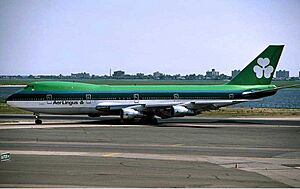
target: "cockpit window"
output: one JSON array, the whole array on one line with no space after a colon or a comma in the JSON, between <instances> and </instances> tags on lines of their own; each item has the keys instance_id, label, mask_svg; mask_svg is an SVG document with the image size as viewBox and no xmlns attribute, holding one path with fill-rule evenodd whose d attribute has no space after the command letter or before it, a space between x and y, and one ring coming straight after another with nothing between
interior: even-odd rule
<instances>
[{"instance_id":1,"label":"cockpit window","mask_svg":"<svg viewBox=\"0 0 300 189\"><path fill-rule=\"evenodd\" d=\"M31 88L34 89L34 86L32 85L28 85L24 88L27 89Z\"/></svg>"}]
</instances>

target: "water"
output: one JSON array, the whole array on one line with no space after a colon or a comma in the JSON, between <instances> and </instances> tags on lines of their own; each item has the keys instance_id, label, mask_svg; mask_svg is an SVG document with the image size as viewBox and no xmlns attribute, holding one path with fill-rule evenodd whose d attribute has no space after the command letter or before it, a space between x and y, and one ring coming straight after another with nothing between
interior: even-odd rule
<instances>
[{"instance_id":1,"label":"water","mask_svg":"<svg viewBox=\"0 0 300 189\"><path fill-rule=\"evenodd\" d=\"M256 107L263 108L300 108L300 88L291 88L287 89L279 90L275 95L268 97L263 98L258 100L254 102L246 102L231 106L233 107L237 107L258 108ZM0 87L0 100L4 100L6 98L11 94L22 88L23 87Z\"/></svg>"}]
</instances>

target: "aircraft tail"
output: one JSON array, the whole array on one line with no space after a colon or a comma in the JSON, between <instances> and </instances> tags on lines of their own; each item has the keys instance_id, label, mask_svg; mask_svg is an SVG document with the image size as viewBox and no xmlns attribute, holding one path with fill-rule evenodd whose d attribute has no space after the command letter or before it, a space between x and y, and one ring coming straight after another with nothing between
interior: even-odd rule
<instances>
[{"instance_id":1,"label":"aircraft tail","mask_svg":"<svg viewBox=\"0 0 300 189\"><path fill-rule=\"evenodd\" d=\"M268 85L270 84L277 66L280 57L283 50L284 45L269 45L266 49L249 64L235 77L230 81L225 85Z\"/></svg>"}]
</instances>

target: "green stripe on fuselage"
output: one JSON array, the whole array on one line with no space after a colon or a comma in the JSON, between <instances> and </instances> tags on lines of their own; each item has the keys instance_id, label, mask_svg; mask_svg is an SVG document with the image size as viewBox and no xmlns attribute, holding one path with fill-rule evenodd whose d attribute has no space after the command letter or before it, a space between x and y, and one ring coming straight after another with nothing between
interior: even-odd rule
<instances>
[{"instance_id":1,"label":"green stripe on fuselage","mask_svg":"<svg viewBox=\"0 0 300 189\"><path fill-rule=\"evenodd\" d=\"M157 91L155 92L164 91L195 91L199 92L204 91L211 91L209 92L218 91L237 91L258 90L262 90L273 89L277 87L274 85L99 85L82 83L74 82L46 81L48 82L34 82L28 85L22 92L45 91L86 91L108 91L112 92L117 91L125 91L129 92L136 91L134 92L143 91Z\"/></svg>"},{"instance_id":2,"label":"green stripe on fuselage","mask_svg":"<svg viewBox=\"0 0 300 189\"><path fill-rule=\"evenodd\" d=\"M134 100L134 94L139 94L139 99L144 99L148 100L157 99L174 99L176 95L181 99L227 99L231 98L238 99L244 98L245 97L241 94L246 91L256 91L273 89L277 87L273 85L118 85L99 85L70 82L34 82L15 94L10 96L7 100L15 100L19 101L26 100L46 100L46 95L51 94L53 99L72 99L83 100L87 98L86 95L91 93L91 99L96 100ZM264 97L263 95L256 98Z\"/></svg>"}]
</instances>

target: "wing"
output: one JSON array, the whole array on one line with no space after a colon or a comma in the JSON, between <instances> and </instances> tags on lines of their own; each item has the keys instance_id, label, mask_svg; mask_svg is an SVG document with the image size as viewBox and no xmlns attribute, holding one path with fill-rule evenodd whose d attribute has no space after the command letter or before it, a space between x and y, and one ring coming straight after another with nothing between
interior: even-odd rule
<instances>
[{"instance_id":1,"label":"wing","mask_svg":"<svg viewBox=\"0 0 300 189\"><path fill-rule=\"evenodd\" d=\"M227 100L201 100L193 102L189 102L184 104L187 108L193 109L199 111L200 114L203 111L215 110L221 107L223 107L239 103L252 101L254 100L244 99L239 99L233 100L235 99L230 100L231 99Z\"/></svg>"},{"instance_id":2,"label":"wing","mask_svg":"<svg viewBox=\"0 0 300 189\"><path fill-rule=\"evenodd\" d=\"M110 113L117 113L128 112L128 114L134 114L137 116L146 115L151 116L155 115L164 118L175 117L189 115L194 115L199 114L204 111L214 110L218 108L244 102L252 101L248 99L241 99L237 100L231 99L233 100L206 100L188 101L178 102L180 101L168 102L132 103L126 103L104 102L100 103L96 106L96 110L97 110L101 113L109 114Z\"/></svg>"}]
</instances>

